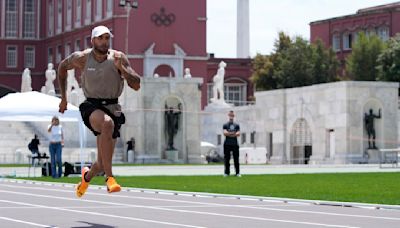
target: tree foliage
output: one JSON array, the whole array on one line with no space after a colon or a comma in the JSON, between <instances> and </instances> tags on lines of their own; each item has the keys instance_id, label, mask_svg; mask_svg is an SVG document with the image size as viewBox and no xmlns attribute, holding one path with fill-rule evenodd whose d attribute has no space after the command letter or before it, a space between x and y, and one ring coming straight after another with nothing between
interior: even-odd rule
<instances>
[{"instance_id":1,"label":"tree foliage","mask_svg":"<svg viewBox=\"0 0 400 228\"><path fill-rule=\"evenodd\" d=\"M313 65L312 76L313 80L313 84L316 84L330 82L338 80L338 74L337 74L339 67L339 61L337 60L336 53L330 48L326 48L321 40L318 39L314 45L312 45L313 51L312 61Z\"/></svg>"},{"instance_id":2,"label":"tree foliage","mask_svg":"<svg viewBox=\"0 0 400 228\"><path fill-rule=\"evenodd\" d=\"M392 38L389 40L387 48L380 54L377 61L378 63L377 69L378 71L378 80L389 81L399 82L400 80L400 35L395 36L397 37Z\"/></svg>"},{"instance_id":3,"label":"tree foliage","mask_svg":"<svg viewBox=\"0 0 400 228\"><path fill-rule=\"evenodd\" d=\"M267 56L259 54L253 59L253 72L252 79L255 84L257 89L262 90L269 90L283 88L287 88L311 85L311 84L328 82L337 80L337 71L339 63L336 58L336 54L330 49L325 48L322 42L318 41L314 44L310 45L308 41L301 37L297 36L292 39L287 35L280 31L277 39L274 44L274 52Z\"/></svg>"},{"instance_id":4,"label":"tree foliage","mask_svg":"<svg viewBox=\"0 0 400 228\"><path fill-rule=\"evenodd\" d=\"M346 64L346 70L350 78L354 80L361 81L376 81L378 77L378 68L377 70L378 62L378 57L385 48L385 44L378 36L374 35L367 36L362 32L358 34L358 38L352 48L352 52L347 59Z\"/></svg>"}]
</instances>

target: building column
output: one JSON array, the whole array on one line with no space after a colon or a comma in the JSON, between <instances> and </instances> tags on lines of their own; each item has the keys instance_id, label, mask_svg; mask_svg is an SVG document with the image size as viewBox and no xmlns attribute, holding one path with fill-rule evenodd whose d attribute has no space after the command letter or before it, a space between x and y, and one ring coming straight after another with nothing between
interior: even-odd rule
<instances>
[{"instance_id":1,"label":"building column","mask_svg":"<svg viewBox=\"0 0 400 228\"><path fill-rule=\"evenodd\" d=\"M249 0L237 0L237 57L240 58L249 58L250 56L249 47L250 43L249 38Z\"/></svg>"}]
</instances>

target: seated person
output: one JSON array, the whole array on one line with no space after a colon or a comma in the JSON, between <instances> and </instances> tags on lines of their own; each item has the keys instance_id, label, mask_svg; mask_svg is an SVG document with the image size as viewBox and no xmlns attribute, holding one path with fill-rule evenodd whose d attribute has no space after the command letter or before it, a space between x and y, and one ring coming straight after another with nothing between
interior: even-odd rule
<instances>
[{"instance_id":1,"label":"seated person","mask_svg":"<svg viewBox=\"0 0 400 228\"><path fill-rule=\"evenodd\" d=\"M40 145L40 142L37 135L35 133L34 137L28 145L28 149L31 151L32 155L32 166L34 163L34 159L38 159L42 158L41 154L40 154L38 146Z\"/></svg>"}]
</instances>

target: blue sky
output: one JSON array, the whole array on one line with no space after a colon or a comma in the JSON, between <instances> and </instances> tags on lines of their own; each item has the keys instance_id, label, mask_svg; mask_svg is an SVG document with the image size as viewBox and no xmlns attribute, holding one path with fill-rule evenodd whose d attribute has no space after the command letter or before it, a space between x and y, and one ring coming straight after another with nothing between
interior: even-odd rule
<instances>
[{"instance_id":1,"label":"blue sky","mask_svg":"<svg viewBox=\"0 0 400 228\"><path fill-rule=\"evenodd\" d=\"M272 51L274 41L277 37L279 31L287 32L290 36L299 35L307 39L310 37L309 23L313 21L326 19L355 13L358 9L367 7L380 5L395 2L395 0L249 0L250 8L250 55L253 56L259 53L264 54L268 54ZM207 53L214 53L216 57L236 57L236 0L207 0Z\"/></svg>"}]
</instances>

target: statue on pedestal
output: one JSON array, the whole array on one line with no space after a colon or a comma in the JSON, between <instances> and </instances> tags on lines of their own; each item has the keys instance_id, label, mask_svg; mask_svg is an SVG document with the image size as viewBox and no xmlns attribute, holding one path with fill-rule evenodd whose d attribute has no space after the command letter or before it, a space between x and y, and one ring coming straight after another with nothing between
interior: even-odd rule
<instances>
[{"instance_id":1,"label":"statue on pedestal","mask_svg":"<svg viewBox=\"0 0 400 228\"><path fill-rule=\"evenodd\" d=\"M48 67L45 72L46 81L45 84L45 88L43 92L47 94L55 94L55 88L53 82L56 78L56 71L52 68L54 67L52 63L48 63Z\"/></svg>"},{"instance_id":2,"label":"statue on pedestal","mask_svg":"<svg viewBox=\"0 0 400 228\"><path fill-rule=\"evenodd\" d=\"M374 119L380 119L381 117L381 109L379 109L379 114L377 115L373 114L373 110L371 108L369 111L369 115L368 113L365 113L364 122L365 120L365 125L368 136L368 149L377 149L375 142L376 136L374 125ZM372 145L371 147L371 143L372 141ZM371 138L372 136L372 140Z\"/></svg>"},{"instance_id":3,"label":"statue on pedestal","mask_svg":"<svg viewBox=\"0 0 400 228\"><path fill-rule=\"evenodd\" d=\"M221 103L225 103L224 96L224 79L226 63L223 61L222 60L219 64L219 68L216 75L213 78L213 98L211 98L211 100L213 103L217 103L217 102ZM218 97L218 92L219 94L219 100Z\"/></svg>"},{"instance_id":4,"label":"statue on pedestal","mask_svg":"<svg viewBox=\"0 0 400 228\"><path fill-rule=\"evenodd\" d=\"M178 108L176 110L172 107L168 107L166 103L165 108L165 131L167 134L167 150L175 150L173 140L173 138L177 133L179 129L179 123L181 112L181 104L178 104Z\"/></svg>"},{"instance_id":5,"label":"statue on pedestal","mask_svg":"<svg viewBox=\"0 0 400 228\"><path fill-rule=\"evenodd\" d=\"M29 68L25 68L22 75L21 84L21 92L28 92L32 91L32 83L31 74L30 76L31 70L30 72Z\"/></svg>"},{"instance_id":6,"label":"statue on pedestal","mask_svg":"<svg viewBox=\"0 0 400 228\"><path fill-rule=\"evenodd\" d=\"M72 69L67 71L67 97L70 97L71 92L80 88L78 83L75 77L75 69Z\"/></svg>"}]
</instances>

